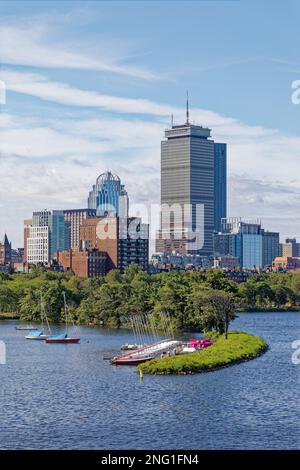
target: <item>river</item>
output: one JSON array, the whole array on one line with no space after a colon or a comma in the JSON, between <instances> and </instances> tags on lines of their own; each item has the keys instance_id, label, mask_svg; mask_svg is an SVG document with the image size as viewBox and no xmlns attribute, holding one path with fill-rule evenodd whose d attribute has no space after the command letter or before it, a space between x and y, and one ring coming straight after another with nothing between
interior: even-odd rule
<instances>
[{"instance_id":1,"label":"river","mask_svg":"<svg viewBox=\"0 0 300 470\"><path fill-rule=\"evenodd\" d=\"M300 313L278 313L243 313L231 324L231 329L241 330L263 336L269 343L270 349L261 358L214 372L189 376L167 376L159 377L145 376L140 383L134 367L114 367L102 358L117 354L121 344L134 341L131 332L80 327L77 332L81 338L81 345L58 345L24 340L25 333L15 330L16 321L0 321L0 339L6 343L7 363L0 366L1 405L0 410L0 449L9 449L296 449L300 447L300 406L299 392L300 365L294 365L291 360L292 352L291 343L300 338Z\"/></svg>"}]
</instances>

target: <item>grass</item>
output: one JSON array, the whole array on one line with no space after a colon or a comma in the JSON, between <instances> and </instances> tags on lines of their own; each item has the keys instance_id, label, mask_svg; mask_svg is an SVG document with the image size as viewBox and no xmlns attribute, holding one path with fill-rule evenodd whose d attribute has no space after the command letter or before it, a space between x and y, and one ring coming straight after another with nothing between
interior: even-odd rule
<instances>
[{"instance_id":1,"label":"grass","mask_svg":"<svg viewBox=\"0 0 300 470\"><path fill-rule=\"evenodd\" d=\"M16 313L10 312L0 312L0 320L4 320L19 319L19 317Z\"/></svg>"},{"instance_id":2,"label":"grass","mask_svg":"<svg viewBox=\"0 0 300 470\"><path fill-rule=\"evenodd\" d=\"M264 339L259 337L242 332L230 332L227 340L222 336L218 336L215 340L214 344L206 349L189 354L162 358L149 361L138 366L139 371L145 374L158 375L181 375L212 371L241 362L256 358L262 354L267 350L268 345Z\"/></svg>"}]
</instances>

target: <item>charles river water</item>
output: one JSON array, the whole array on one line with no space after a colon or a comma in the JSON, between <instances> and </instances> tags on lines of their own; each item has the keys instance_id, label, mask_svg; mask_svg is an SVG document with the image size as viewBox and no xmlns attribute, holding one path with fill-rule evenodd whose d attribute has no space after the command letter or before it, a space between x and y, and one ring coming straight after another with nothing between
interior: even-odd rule
<instances>
[{"instance_id":1,"label":"charles river water","mask_svg":"<svg viewBox=\"0 0 300 470\"><path fill-rule=\"evenodd\" d=\"M9 449L295 449L300 447L300 366L292 363L292 342L300 339L300 313L284 313L243 313L232 323L231 329L246 331L264 337L270 344L268 352L258 359L214 372L189 376L168 376L158 377L146 376L140 381L135 368L111 365L104 357L116 355L121 345L135 341L131 332L80 327L76 332L81 338L81 345L48 344L38 341L24 340L25 332L15 330L16 321L0 321L0 339L6 343L7 360L5 365L0 365L0 449Z\"/></svg>"}]
</instances>

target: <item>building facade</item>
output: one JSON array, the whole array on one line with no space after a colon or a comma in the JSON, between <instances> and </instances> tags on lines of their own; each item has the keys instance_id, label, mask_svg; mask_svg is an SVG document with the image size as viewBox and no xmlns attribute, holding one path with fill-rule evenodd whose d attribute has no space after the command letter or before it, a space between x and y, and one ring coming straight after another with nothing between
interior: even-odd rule
<instances>
[{"instance_id":1,"label":"building facade","mask_svg":"<svg viewBox=\"0 0 300 470\"><path fill-rule=\"evenodd\" d=\"M24 230L24 247L26 247L24 251L25 261L32 264L44 264L48 263L55 257L57 252L68 250L70 247L70 227L69 223L66 223L63 211L51 210L34 211L30 225L28 220L25 221Z\"/></svg>"},{"instance_id":2,"label":"building facade","mask_svg":"<svg viewBox=\"0 0 300 470\"><path fill-rule=\"evenodd\" d=\"M215 221L214 206L214 182L215 178L214 167L215 158L214 147L214 142L210 137L210 129L190 124L187 115L187 120L185 124L180 126L173 126L165 131L165 139L161 143L161 224L156 243L156 251L165 253L198 254L205 256L212 254L213 250L213 234Z\"/></svg>"},{"instance_id":3,"label":"building facade","mask_svg":"<svg viewBox=\"0 0 300 470\"><path fill-rule=\"evenodd\" d=\"M134 263L139 264L144 270L148 270L149 248L149 224L143 224L140 218L121 218L112 216L100 217L83 221L80 231L80 245L82 250L89 249L95 249L107 253L106 267L107 265L107 272L112 269L118 269L123 273L129 264Z\"/></svg>"},{"instance_id":4,"label":"building facade","mask_svg":"<svg viewBox=\"0 0 300 470\"><path fill-rule=\"evenodd\" d=\"M239 258L240 266L245 269L261 269L272 266L272 262L279 252L279 233L275 232L269 232L262 229L260 221L253 220L243 221L239 218L222 219L222 232L214 234L214 251L216 256L221 255L230 255Z\"/></svg>"},{"instance_id":5,"label":"building facade","mask_svg":"<svg viewBox=\"0 0 300 470\"><path fill-rule=\"evenodd\" d=\"M0 265L9 265L12 261L12 249L11 244L8 239L7 235L5 234L2 243L0 240Z\"/></svg>"},{"instance_id":6,"label":"building facade","mask_svg":"<svg viewBox=\"0 0 300 470\"><path fill-rule=\"evenodd\" d=\"M82 224L83 220L95 217L96 215L96 209L71 209L69 210L64 210L64 217L66 222L70 224L70 247L73 249L78 250L80 246L80 227Z\"/></svg>"},{"instance_id":7,"label":"building facade","mask_svg":"<svg viewBox=\"0 0 300 470\"><path fill-rule=\"evenodd\" d=\"M97 216L114 215L125 217L128 215L128 195L118 176L109 171L107 171L98 177L95 184L89 194L88 201L88 208L96 210Z\"/></svg>"},{"instance_id":8,"label":"building facade","mask_svg":"<svg viewBox=\"0 0 300 470\"><path fill-rule=\"evenodd\" d=\"M215 143L214 148L214 155L215 159L214 164L214 185L215 189L214 200L214 214L215 220L214 225L214 229L216 232L220 232L222 228L222 219L227 218L227 145L224 143Z\"/></svg>"},{"instance_id":9,"label":"building facade","mask_svg":"<svg viewBox=\"0 0 300 470\"><path fill-rule=\"evenodd\" d=\"M84 250L76 250L70 249L70 250L58 253L57 261L62 268L66 271L70 270L73 271L76 276L83 277L87 277L104 276L107 272L107 254L96 249L92 250L88 249Z\"/></svg>"}]
</instances>

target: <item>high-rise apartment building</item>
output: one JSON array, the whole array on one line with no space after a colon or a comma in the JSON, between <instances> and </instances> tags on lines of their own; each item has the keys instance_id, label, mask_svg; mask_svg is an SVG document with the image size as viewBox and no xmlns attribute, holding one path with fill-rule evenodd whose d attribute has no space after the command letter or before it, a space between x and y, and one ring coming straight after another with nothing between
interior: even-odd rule
<instances>
[{"instance_id":1,"label":"high-rise apartment building","mask_svg":"<svg viewBox=\"0 0 300 470\"><path fill-rule=\"evenodd\" d=\"M114 215L125 217L128 215L128 195L118 176L109 171L107 171L98 177L95 184L89 194L88 201L88 208L96 210L97 216Z\"/></svg>"}]
</instances>

